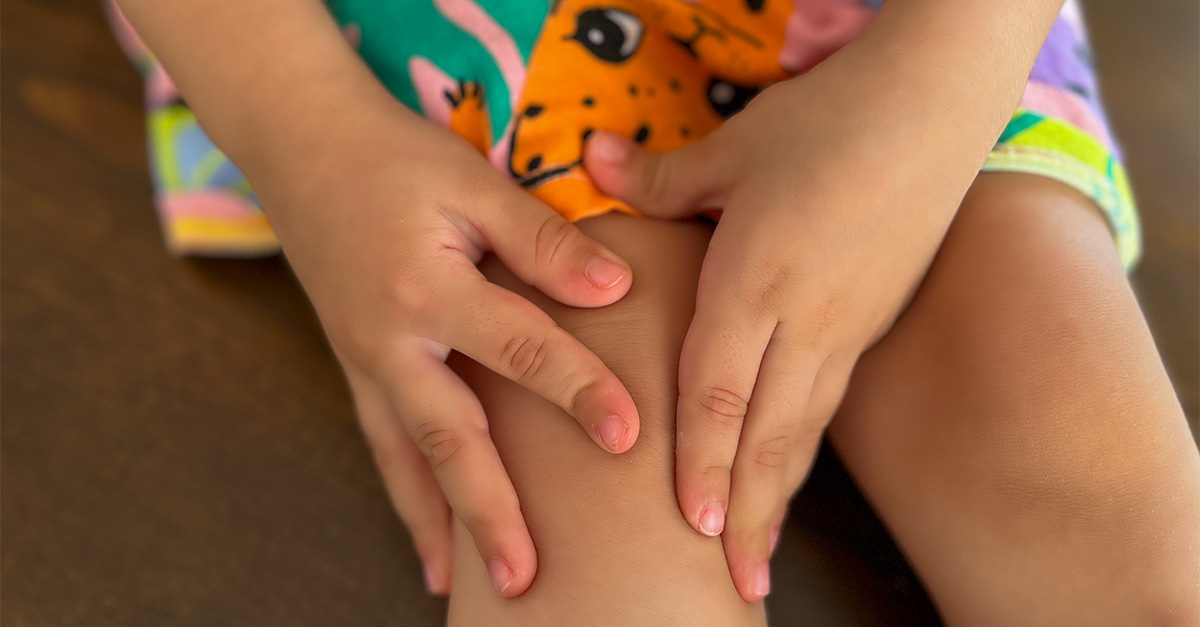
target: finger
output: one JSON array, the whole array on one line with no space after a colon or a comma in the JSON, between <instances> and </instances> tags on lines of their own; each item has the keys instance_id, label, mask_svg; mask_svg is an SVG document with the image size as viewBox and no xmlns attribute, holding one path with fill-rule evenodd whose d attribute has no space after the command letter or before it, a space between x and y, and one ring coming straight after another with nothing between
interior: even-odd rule
<instances>
[{"instance_id":1,"label":"finger","mask_svg":"<svg viewBox=\"0 0 1200 627\"><path fill-rule=\"evenodd\" d=\"M810 424L823 424L828 426L834 416L844 397L857 357L857 353L833 354L825 362L816 378L804 419ZM819 450L824 430L801 430L794 454L790 456L788 475L789 495L793 495L803 485L811 470Z\"/></svg>"},{"instance_id":2,"label":"finger","mask_svg":"<svg viewBox=\"0 0 1200 627\"><path fill-rule=\"evenodd\" d=\"M488 246L515 275L556 300L572 306L593 307L611 304L625 295L632 285L632 271L628 263L606 247L587 236L577 227L537 199L516 187L502 191L504 199L499 208L476 201L463 208L465 215L482 235Z\"/></svg>"},{"instance_id":3,"label":"finger","mask_svg":"<svg viewBox=\"0 0 1200 627\"><path fill-rule=\"evenodd\" d=\"M777 334L765 354L734 461L730 491L728 520L723 536L723 542L732 577L739 592L748 601L758 601L770 591L768 560L771 552L771 529L780 511L791 494L789 470L791 457L797 454L796 442L809 439L806 432L820 433L825 425L806 422L805 417L814 380L825 358L813 354L811 349Z\"/></svg>"},{"instance_id":4,"label":"finger","mask_svg":"<svg viewBox=\"0 0 1200 627\"><path fill-rule=\"evenodd\" d=\"M460 281L461 291L454 295L455 302L444 310L462 309L461 303L470 303L460 315L446 316L427 337L448 345L485 366L554 403L575 418L597 444L613 453L622 453L633 445L639 433L639 419L633 400L624 386L596 355L558 325L544 312L520 296L488 282L475 272L475 279Z\"/></svg>"},{"instance_id":5,"label":"finger","mask_svg":"<svg viewBox=\"0 0 1200 627\"><path fill-rule=\"evenodd\" d=\"M703 277L697 299L696 312L684 342L680 358L676 435L676 488L682 514L697 531L715 537L723 531L728 503L730 473L743 423L765 349L771 336L775 319L752 306L739 289L741 285L732 272L706 261L703 273L714 277L710 283Z\"/></svg>"},{"instance_id":6,"label":"finger","mask_svg":"<svg viewBox=\"0 0 1200 627\"><path fill-rule=\"evenodd\" d=\"M473 392L442 362L431 354L393 367L388 374L390 394L409 435L428 462L452 510L471 534L496 589L502 596L511 597L523 593L531 583L537 567L534 547L522 515L516 493L491 439L482 407Z\"/></svg>"},{"instance_id":7,"label":"finger","mask_svg":"<svg viewBox=\"0 0 1200 627\"><path fill-rule=\"evenodd\" d=\"M592 134L585 145L584 163L588 173L601 191L627 202L640 211L654 217L669 219L685 217L706 209L720 208L723 204L722 193L729 178L729 172L713 137L664 153L650 153L639 148L633 141L615 134L597 131Z\"/></svg>"},{"instance_id":8,"label":"finger","mask_svg":"<svg viewBox=\"0 0 1200 627\"><path fill-rule=\"evenodd\" d=\"M452 529L449 506L426 459L417 448L396 416L386 395L378 385L363 374L347 370L348 378L359 418L391 502L411 534L416 550L422 561L427 590L436 595L448 595L452 576Z\"/></svg>"}]
</instances>

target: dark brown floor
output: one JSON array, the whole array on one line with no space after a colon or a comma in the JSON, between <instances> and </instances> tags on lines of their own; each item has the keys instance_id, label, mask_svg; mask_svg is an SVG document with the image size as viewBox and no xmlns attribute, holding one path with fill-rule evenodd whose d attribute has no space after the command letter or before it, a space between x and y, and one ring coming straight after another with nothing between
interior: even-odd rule
<instances>
[{"instance_id":1,"label":"dark brown floor","mask_svg":"<svg viewBox=\"0 0 1200 627\"><path fill-rule=\"evenodd\" d=\"M52 625L224 625L439 624L445 605L424 595L407 538L391 514L353 420L347 394L314 317L286 267L279 261L180 261L163 252L153 215L144 154L139 80L112 43L95 0L6 0L2 6L0 119L3 127L0 203L2 207L2 490L2 623L16 627ZM1110 107L1144 208L1148 254L1136 277L1140 295L1195 430L1198 399L1198 173L1197 5L1189 0L1149 2L1093 0L1092 21ZM770 609L777 625L928 624L936 620L919 585L832 457L825 453L785 532Z\"/></svg>"}]
</instances>

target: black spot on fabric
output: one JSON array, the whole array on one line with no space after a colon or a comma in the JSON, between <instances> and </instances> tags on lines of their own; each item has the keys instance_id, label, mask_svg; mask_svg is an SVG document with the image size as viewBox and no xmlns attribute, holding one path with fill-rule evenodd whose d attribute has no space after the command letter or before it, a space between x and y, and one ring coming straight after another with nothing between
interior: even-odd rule
<instances>
[{"instance_id":1,"label":"black spot on fabric","mask_svg":"<svg viewBox=\"0 0 1200 627\"><path fill-rule=\"evenodd\" d=\"M678 93L681 89L681 85L677 79L672 78L669 81L668 85L671 90Z\"/></svg>"},{"instance_id":2,"label":"black spot on fabric","mask_svg":"<svg viewBox=\"0 0 1200 627\"><path fill-rule=\"evenodd\" d=\"M684 138L689 138L691 134L690 128L686 126L682 126L680 129L680 135Z\"/></svg>"},{"instance_id":3,"label":"black spot on fabric","mask_svg":"<svg viewBox=\"0 0 1200 627\"><path fill-rule=\"evenodd\" d=\"M644 143L648 138L650 134L650 129L647 125L643 124L638 129L634 137L634 141L640 144Z\"/></svg>"},{"instance_id":4,"label":"black spot on fabric","mask_svg":"<svg viewBox=\"0 0 1200 627\"><path fill-rule=\"evenodd\" d=\"M589 108L595 106L595 99L590 96L585 96L582 100L582 105Z\"/></svg>"},{"instance_id":5,"label":"black spot on fabric","mask_svg":"<svg viewBox=\"0 0 1200 627\"><path fill-rule=\"evenodd\" d=\"M527 162L526 171L531 173L537 171L541 166L544 158L540 155L536 155Z\"/></svg>"},{"instance_id":6,"label":"black spot on fabric","mask_svg":"<svg viewBox=\"0 0 1200 627\"><path fill-rule=\"evenodd\" d=\"M1081 85L1074 83L1068 83L1063 85L1063 87L1085 99L1090 99L1090 94L1087 88Z\"/></svg>"},{"instance_id":7,"label":"black spot on fabric","mask_svg":"<svg viewBox=\"0 0 1200 627\"><path fill-rule=\"evenodd\" d=\"M522 115L527 118L534 118L540 115L544 110L544 106L537 104L532 104L527 106Z\"/></svg>"},{"instance_id":8,"label":"black spot on fabric","mask_svg":"<svg viewBox=\"0 0 1200 627\"><path fill-rule=\"evenodd\" d=\"M628 87L628 91L631 96L637 96L639 92L638 87L631 83Z\"/></svg>"},{"instance_id":9,"label":"black spot on fabric","mask_svg":"<svg viewBox=\"0 0 1200 627\"><path fill-rule=\"evenodd\" d=\"M750 12L754 13L758 13L762 11L764 7L765 0L746 0L746 5Z\"/></svg>"},{"instance_id":10,"label":"black spot on fabric","mask_svg":"<svg viewBox=\"0 0 1200 627\"><path fill-rule=\"evenodd\" d=\"M758 89L740 86L718 78L713 78L708 85L707 94L709 101L715 112L723 118L727 118L742 110L758 93Z\"/></svg>"},{"instance_id":11,"label":"black spot on fabric","mask_svg":"<svg viewBox=\"0 0 1200 627\"><path fill-rule=\"evenodd\" d=\"M610 63L621 63L630 58L640 46L644 28L639 18L627 12L615 9L588 9L577 16L576 31L565 39L577 41L597 58Z\"/></svg>"}]
</instances>

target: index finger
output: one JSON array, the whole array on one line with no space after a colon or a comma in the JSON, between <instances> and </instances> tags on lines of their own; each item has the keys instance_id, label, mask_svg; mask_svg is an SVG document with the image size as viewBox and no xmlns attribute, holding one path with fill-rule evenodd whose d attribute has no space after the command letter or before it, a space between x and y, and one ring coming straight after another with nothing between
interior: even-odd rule
<instances>
[{"instance_id":1,"label":"index finger","mask_svg":"<svg viewBox=\"0 0 1200 627\"><path fill-rule=\"evenodd\" d=\"M613 453L622 453L633 445L639 433L639 418L632 398L621 382L594 353L560 327L543 311L523 297L489 282L472 267L473 278L457 285L453 300L440 310L457 313L442 317L427 337L447 345L555 404L575 418L597 444Z\"/></svg>"}]
</instances>

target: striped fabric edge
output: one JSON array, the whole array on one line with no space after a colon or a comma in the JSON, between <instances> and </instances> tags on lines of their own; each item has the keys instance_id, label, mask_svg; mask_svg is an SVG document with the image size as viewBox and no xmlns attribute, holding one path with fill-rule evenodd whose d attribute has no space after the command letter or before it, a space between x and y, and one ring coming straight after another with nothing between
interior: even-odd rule
<instances>
[{"instance_id":1,"label":"striped fabric edge","mask_svg":"<svg viewBox=\"0 0 1200 627\"><path fill-rule=\"evenodd\" d=\"M1016 172L1038 175L1057 180L1072 187L1092 200L1101 210L1108 222L1123 265L1127 272L1135 267L1142 254L1141 228L1136 206L1123 166L1104 145L1091 135L1063 120L1041 116L1031 112L1018 111L997 145L988 156L981 170L989 172Z\"/></svg>"}]
</instances>

